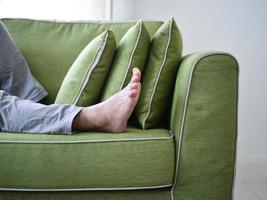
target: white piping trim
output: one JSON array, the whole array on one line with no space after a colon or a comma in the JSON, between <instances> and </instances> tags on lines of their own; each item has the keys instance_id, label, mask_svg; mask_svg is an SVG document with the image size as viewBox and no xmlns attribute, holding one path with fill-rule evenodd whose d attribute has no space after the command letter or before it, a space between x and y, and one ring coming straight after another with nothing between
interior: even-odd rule
<instances>
[{"instance_id":1,"label":"white piping trim","mask_svg":"<svg viewBox=\"0 0 267 200\"><path fill-rule=\"evenodd\" d=\"M174 190L176 186L178 177L179 164L181 149L181 147L183 136L184 127L185 123L185 119L188 103L189 94L191 86L193 74L196 66L203 58L214 55L226 55L231 57L237 62L235 58L235 57L228 53L216 51L212 51L214 52L205 52L198 57L197 56L195 63L194 61L193 66L191 70L188 82L188 86L187 88L186 95L182 117L182 121L180 129L180 135L178 145L177 154L176 165L174 181L173 185L171 189L171 200L175 200L174 195ZM234 175L235 177L235 174Z\"/></svg>"},{"instance_id":2,"label":"white piping trim","mask_svg":"<svg viewBox=\"0 0 267 200\"><path fill-rule=\"evenodd\" d=\"M72 101L73 102L71 103L76 105L79 100L81 95L89 80L91 76L93 71L97 66L103 54L103 52L105 48L107 43L107 39L109 35L109 33L110 32L106 31L106 35L105 39L101 42L97 50L97 52L92 61L87 68L87 72L86 72L84 77L83 77L81 85L79 88L78 92L75 96Z\"/></svg>"},{"instance_id":3,"label":"white piping trim","mask_svg":"<svg viewBox=\"0 0 267 200\"><path fill-rule=\"evenodd\" d=\"M143 21L142 20L136 23L140 23L139 31L138 36L136 40L134 48L131 54L130 59L128 64L127 69L124 75L124 77L122 83L120 87L120 91L122 89L125 82L127 76L129 72L130 67L133 59L133 55L135 52L137 48L137 46L140 40L142 29L143 25Z\"/></svg>"},{"instance_id":4,"label":"white piping trim","mask_svg":"<svg viewBox=\"0 0 267 200\"><path fill-rule=\"evenodd\" d=\"M55 191L106 191L123 190L137 190L154 189L158 189L162 188L171 187L172 185L173 184L168 184L166 185L149 186L139 187L120 187L108 188L110 187L104 188L106 187L100 188L77 188L59 189L38 189L20 188L0 188L0 191L21 191L36 192L47 191L51 192Z\"/></svg>"},{"instance_id":5,"label":"white piping trim","mask_svg":"<svg viewBox=\"0 0 267 200\"><path fill-rule=\"evenodd\" d=\"M2 140L1 139L0 144L38 144L72 144L89 143L93 143L112 142L123 142L134 141L138 141L157 140L166 140L174 138L173 133L170 129L169 131L170 135L169 137L159 137L141 138L133 138L123 139L125 138L117 139L113 139L87 140L68 141L33 141L27 140L29 141L11 140Z\"/></svg>"},{"instance_id":6,"label":"white piping trim","mask_svg":"<svg viewBox=\"0 0 267 200\"><path fill-rule=\"evenodd\" d=\"M234 199L234 195L235 187L236 178L237 158L238 142L237 143L238 137L238 110L239 94L239 64L237 60L236 60L234 56L230 55L233 57L236 62L237 66L237 92L236 90L237 94L236 105L237 106L236 115L236 133L235 144L234 167L233 172L234 170L233 174L234 172L232 183L231 199Z\"/></svg>"},{"instance_id":7,"label":"white piping trim","mask_svg":"<svg viewBox=\"0 0 267 200\"><path fill-rule=\"evenodd\" d=\"M155 92L158 85L159 80L161 73L162 70L165 64L168 52L168 51L170 44L171 38L171 34L173 22L172 20L171 23L169 27L169 31L167 44L165 48L164 58L162 64L161 64L159 72L157 76L155 87L153 89L151 97L150 95L149 104L148 111L146 115L142 124L142 128L145 129L146 129L145 125L146 121L148 118L151 112L151 107L154 95L155 95Z\"/></svg>"}]
</instances>

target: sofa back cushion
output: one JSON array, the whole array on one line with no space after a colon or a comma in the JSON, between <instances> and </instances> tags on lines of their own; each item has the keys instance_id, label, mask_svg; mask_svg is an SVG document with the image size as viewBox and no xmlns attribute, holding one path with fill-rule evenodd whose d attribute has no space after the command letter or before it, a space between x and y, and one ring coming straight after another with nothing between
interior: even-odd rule
<instances>
[{"instance_id":1,"label":"sofa back cushion","mask_svg":"<svg viewBox=\"0 0 267 200\"><path fill-rule=\"evenodd\" d=\"M110 70L111 65L114 54L116 50L116 43L114 35L111 30L107 30L92 40L81 52L70 68L66 75L60 88L56 98L55 103L64 104L74 104L78 106L88 106L92 105L97 104L104 86L105 81Z\"/></svg>"},{"instance_id":2,"label":"sofa back cushion","mask_svg":"<svg viewBox=\"0 0 267 200\"><path fill-rule=\"evenodd\" d=\"M173 18L171 18L164 23L157 31L153 37L152 40L149 54L147 64L144 71L142 79L142 88L138 103L135 109L135 116L140 126L144 129L152 128L159 124L165 117L170 105L175 83L177 73L179 64L181 58L182 50L182 40L180 32Z\"/></svg>"},{"instance_id":3,"label":"sofa back cushion","mask_svg":"<svg viewBox=\"0 0 267 200\"><path fill-rule=\"evenodd\" d=\"M72 22L45 21L25 19L2 19L28 63L32 73L36 78L45 88L49 94L44 100L44 103L49 104L54 102L57 94L65 76L76 58L89 42L98 35L108 29L111 29L114 33L117 42L119 42L128 29L133 26L136 22L124 22L120 23L96 22L90 21ZM153 35L163 22L157 22L144 22L150 36L151 38Z\"/></svg>"}]
</instances>

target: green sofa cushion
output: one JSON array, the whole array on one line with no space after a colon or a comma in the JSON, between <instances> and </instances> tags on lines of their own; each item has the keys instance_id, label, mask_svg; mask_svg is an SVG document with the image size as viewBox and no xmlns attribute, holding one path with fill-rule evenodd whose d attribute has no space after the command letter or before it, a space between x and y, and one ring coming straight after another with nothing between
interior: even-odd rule
<instances>
[{"instance_id":1,"label":"green sofa cushion","mask_svg":"<svg viewBox=\"0 0 267 200\"><path fill-rule=\"evenodd\" d=\"M64 78L70 67L85 46L98 35L108 29L111 29L114 33L116 41L120 41L129 28L133 26L136 22L121 22L81 21L71 22L49 21L25 19L2 19L2 21L6 26L28 63L32 73L37 80L42 84L49 94L42 102L47 104L54 103L55 99ZM144 22L151 38L163 22L151 21Z\"/></svg>"},{"instance_id":2,"label":"green sofa cushion","mask_svg":"<svg viewBox=\"0 0 267 200\"><path fill-rule=\"evenodd\" d=\"M179 62L181 58L182 50L182 40L181 35L173 18L171 18L162 25L155 34L152 39L148 60L142 79L142 88L138 103L135 109L135 116L138 122L143 129L151 128L157 125L159 121L163 119L165 115L168 110L171 100L174 88Z\"/></svg>"},{"instance_id":3,"label":"green sofa cushion","mask_svg":"<svg viewBox=\"0 0 267 200\"><path fill-rule=\"evenodd\" d=\"M80 106L87 106L91 105L96 104L101 94L107 76L111 66L112 61L116 48L116 43L114 35L111 30L107 30L92 40L82 51L72 65L63 81L55 101L55 103L64 104L74 104Z\"/></svg>"},{"instance_id":4,"label":"green sofa cushion","mask_svg":"<svg viewBox=\"0 0 267 200\"><path fill-rule=\"evenodd\" d=\"M77 189L85 190L117 188L128 188L158 187L156 186L167 187L172 185L174 172L174 152L173 137L172 133L165 129L141 130L129 128L125 132L120 134L91 132L65 136L61 135L21 134L0 133L0 158L1 162L0 169L0 180L0 188L26 189L38 190L42 189L46 190L59 189Z\"/></svg>"},{"instance_id":5,"label":"green sofa cushion","mask_svg":"<svg viewBox=\"0 0 267 200\"><path fill-rule=\"evenodd\" d=\"M144 25L143 21L139 21L132 27L126 33L121 40L118 46L117 51L113 63L110 74L107 80L102 96L102 101L105 100L120 90L127 85L130 80L132 73L132 69L137 66L142 72L145 65L147 55L149 48L150 42L150 38L145 26Z\"/></svg>"}]
</instances>

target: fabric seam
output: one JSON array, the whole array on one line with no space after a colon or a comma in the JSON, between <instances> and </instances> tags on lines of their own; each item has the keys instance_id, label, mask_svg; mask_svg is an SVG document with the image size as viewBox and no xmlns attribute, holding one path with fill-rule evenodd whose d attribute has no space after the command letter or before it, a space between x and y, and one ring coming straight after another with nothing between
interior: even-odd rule
<instances>
[{"instance_id":1,"label":"fabric seam","mask_svg":"<svg viewBox=\"0 0 267 200\"><path fill-rule=\"evenodd\" d=\"M113 139L87 140L68 141L45 141L41 140L37 141L33 141L27 140L29 141L11 140L2 140L1 139L0 144L18 144L16 143L25 144L72 144L89 143L93 143L112 142L121 142L136 141L140 141L159 140L168 140L173 138L174 136L172 131L170 129L169 132L170 136L168 137L163 137L139 138L117 139Z\"/></svg>"},{"instance_id":2,"label":"fabric seam","mask_svg":"<svg viewBox=\"0 0 267 200\"><path fill-rule=\"evenodd\" d=\"M0 191L33 191L31 192L46 191L50 192L55 191L105 191L122 190L138 190L153 189L157 189L170 187L174 184L168 184L166 185L149 186L137 187L117 187L111 188L113 187L93 188L77 188L59 189L41 189L23 188L0 188Z\"/></svg>"},{"instance_id":3,"label":"fabric seam","mask_svg":"<svg viewBox=\"0 0 267 200\"><path fill-rule=\"evenodd\" d=\"M231 57L235 60L237 67L237 89L236 93L237 97L236 102L237 100L236 104L237 108L236 113L236 132L235 145L234 162L233 170L232 185L231 195L231 199L234 199L234 195L236 178L237 158L238 140L238 110L239 94L239 64L237 60L234 56Z\"/></svg>"}]
</instances>

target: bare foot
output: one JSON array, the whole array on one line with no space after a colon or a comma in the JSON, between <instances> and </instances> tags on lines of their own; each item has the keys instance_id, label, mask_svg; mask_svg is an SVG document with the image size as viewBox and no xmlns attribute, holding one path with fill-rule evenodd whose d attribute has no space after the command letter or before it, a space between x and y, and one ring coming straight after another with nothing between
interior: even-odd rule
<instances>
[{"instance_id":1,"label":"bare foot","mask_svg":"<svg viewBox=\"0 0 267 200\"><path fill-rule=\"evenodd\" d=\"M88 107L83 108L79 114L75 118L73 124L73 130L95 130L107 132L123 132L127 126L127 122L131 115L137 103L139 96L141 88L141 82L140 84L141 77L141 73L138 68L134 68L132 77L128 85L123 89L109 98L105 101L95 105Z\"/></svg>"}]
</instances>

